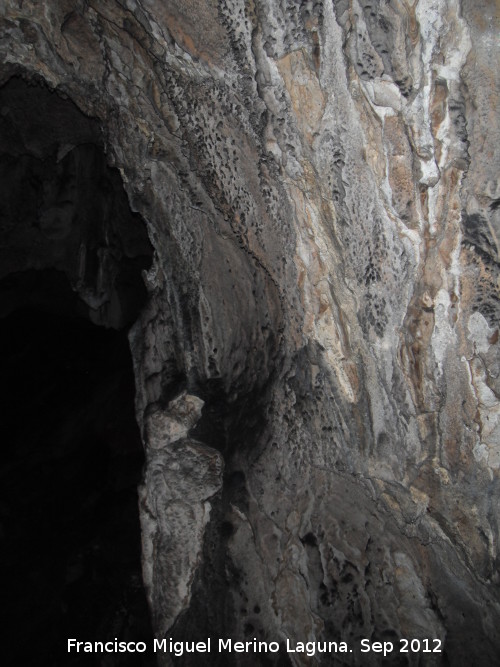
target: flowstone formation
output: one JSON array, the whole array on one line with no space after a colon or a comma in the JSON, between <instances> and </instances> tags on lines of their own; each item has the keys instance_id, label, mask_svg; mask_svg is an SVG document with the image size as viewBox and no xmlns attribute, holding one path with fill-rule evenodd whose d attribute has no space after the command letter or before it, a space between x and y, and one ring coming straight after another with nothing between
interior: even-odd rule
<instances>
[{"instance_id":1,"label":"flowstone formation","mask_svg":"<svg viewBox=\"0 0 500 667\"><path fill-rule=\"evenodd\" d=\"M148 299L129 336L135 367L137 413L147 458L140 494L144 578L156 635L191 641L212 636L296 643L317 640L346 641L354 653L308 657L301 653L206 655L204 665L379 665L381 656L359 653L360 639L440 638L442 653L388 655L386 665L495 665L500 654L499 522L500 417L499 292L500 180L498 3L488 0L310 0L189 0L3 1L0 84L12 85L12 76L72 101L102 133L108 163L119 169L132 208L145 220L154 250L153 264L144 274ZM54 201L42 222L57 234L67 219L65 201ZM200 656L187 654L174 664L199 665ZM87 141L74 136L72 147Z\"/></svg>"}]
</instances>

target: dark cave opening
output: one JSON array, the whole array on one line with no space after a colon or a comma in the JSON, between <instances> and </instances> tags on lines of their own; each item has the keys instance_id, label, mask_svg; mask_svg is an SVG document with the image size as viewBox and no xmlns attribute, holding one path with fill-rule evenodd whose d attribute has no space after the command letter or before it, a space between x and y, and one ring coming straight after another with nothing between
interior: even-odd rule
<instances>
[{"instance_id":1,"label":"dark cave opening","mask_svg":"<svg viewBox=\"0 0 500 667\"><path fill-rule=\"evenodd\" d=\"M4 405L0 493L2 533L2 602L7 613L7 627L12 664L33 665L92 665L92 656L70 658L66 651L66 639L148 641L151 637L147 605L141 577L140 534L136 491L143 463L143 452L134 413L134 381L126 333L98 327L81 318L23 309L4 317L0 330ZM126 654L117 665L146 664Z\"/></svg>"},{"instance_id":2,"label":"dark cave opening","mask_svg":"<svg viewBox=\"0 0 500 667\"><path fill-rule=\"evenodd\" d=\"M65 99L40 84L27 83L20 78L12 78L0 90L0 268L0 277L29 270L57 269L65 274L87 308L88 316L92 322L117 329L129 326L135 321L147 296L141 273L151 265L152 249L144 222L140 216L131 210L119 171L108 166L101 129L98 120L86 117L69 99ZM10 304L3 303L4 313Z\"/></svg>"},{"instance_id":3,"label":"dark cave opening","mask_svg":"<svg viewBox=\"0 0 500 667\"><path fill-rule=\"evenodd\" d=\"M0 213L0 346L3 410L0 422L2 455L0 467L0 558L2 562L2 600L9 642L2 652L3 664L29 666L139 666L155 664L151 654L67 654L68 637L83 641L144 641L149 648L153 637L141 570L141 544L137 492L145 457L134 411L135 384L127 333L148 299L141 273L151 265L152 251L143 219L131 211L119 172L107 165L99 123L83 115L72 102L40 85L13 78L0 91L0 194L3 203Z\"/></svg>"}]
</instances>

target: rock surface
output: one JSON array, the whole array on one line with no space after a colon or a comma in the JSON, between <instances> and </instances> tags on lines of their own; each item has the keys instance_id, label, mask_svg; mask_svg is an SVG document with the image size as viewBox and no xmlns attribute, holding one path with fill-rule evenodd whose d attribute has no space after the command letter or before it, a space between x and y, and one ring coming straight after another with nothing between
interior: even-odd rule
<instances>
[{"instance_id":1,"label":"rock surface","mask_svg":"<svg viewBox=\"0 0 500 667\"><path fill-rule=\"evenodd\" d=\"M499 294L500 180L498 3L489 0L333 0L260 0L120 1L4 0L0 20L0 83L17 76L71 100L89 119L75 147L98 125L110 164L119 169L133 210L144 218L155 254L145 278L149 299L130 335L137 385L136 408L148 459L141 495L145 579L157 636L258 638L270 641L343 640L356 647L360 638L442 638L446 652L423 657L425 665L495 665L500 654L499 523L500 415ZM332 664L330 657L240 655L231 656L235 665ZM341 664L380 664L379 656L351 654ZM43 218L56 237L68 216ZM67 138L54 134L58 152L65 156ZM385 664L418 664L399 655Z\"/></svg>"}]
</instances>

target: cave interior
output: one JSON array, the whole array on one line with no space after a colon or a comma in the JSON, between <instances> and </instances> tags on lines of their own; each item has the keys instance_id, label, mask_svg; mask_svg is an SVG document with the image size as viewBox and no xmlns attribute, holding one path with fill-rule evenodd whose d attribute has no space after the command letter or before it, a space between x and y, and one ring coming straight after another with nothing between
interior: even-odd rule
<instances>
[{"instance_id":1,"label":"cave interior","mask_svg":"<svg viewBox=\"0 0 500 667\"><path fill-rule=\"evenodd\" d=\"M88 118L70 101L51 91L42 83L28 83L14 76L0 90L0 267L1 371L3 400L0 517L3 604L7 612L5 630L10 638L5 665L100 665L99 657L66 654L66 638L97 640L151 641L152 631L141 572L141 548L137 492L145 458L134 410L134 376L127 334L148 298L141 273L151 264L152 250L143 219L130 209L119 172L108 165L102 131L96 120ZM113 656L106 664L147 665L149 657L129 654Z\"/></svg>"}]
</instances>

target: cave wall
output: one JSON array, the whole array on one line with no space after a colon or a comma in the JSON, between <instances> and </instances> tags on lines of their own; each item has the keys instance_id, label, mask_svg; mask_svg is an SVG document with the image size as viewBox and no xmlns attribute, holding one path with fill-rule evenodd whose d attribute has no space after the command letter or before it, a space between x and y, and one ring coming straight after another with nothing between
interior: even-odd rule
<instances>
[{"instance_id":1,"label":"cave wall","mask_svg":"<svg viewBox=\"0 0 500 667\"><path fill-rule=\"evenodd\" d=\"M447 652L432 656L427 664L494 664L500 650L498 551L500 441L499 368L499 240L498 4L490 0L347 1L193 0L182 4L160 0L6 2L1 14L0 83L17 76L65 95L100 126L109 163L119 168L132 208L145 219L156 256L145 278L149 301L130 334L137 385L136 408L147 457L141 502L145 580L157 634L247 636L272 640L341 639L354 643L361 637L441 637ZM241 655L234 664L262 664ZM295 654L291 663L302 666L307 658Z\"/></svg>"}]
</instances>

